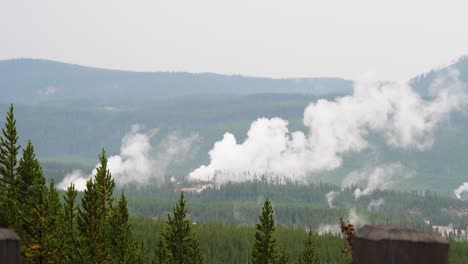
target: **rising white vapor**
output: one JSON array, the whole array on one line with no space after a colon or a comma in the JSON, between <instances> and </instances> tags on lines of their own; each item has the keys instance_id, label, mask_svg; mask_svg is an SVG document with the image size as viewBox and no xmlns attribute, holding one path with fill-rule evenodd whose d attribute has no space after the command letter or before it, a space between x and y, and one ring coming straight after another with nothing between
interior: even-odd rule
<instances>
[{"instance_id":1,"label":"rising white vapor","mask_svg":"<svg viewBox=\"0 0 468 264\"><path fill-rule=\"evenodd\" d=\"M153 153L153 149L150 141L151 137L158 132L154 129L146 133L141 133L139 125L134 125L129 133L122 139L122 143L119 155L112 156L108 158L108 168L118 186L124 186L128 184L134 184L138 186L149 183L154 183L159 184L163 182L167 168L172 163L184 159L191 149L194 142L198 140L198 135L193 135L185 138L177 136L176 134L170 134L163 142L156 153ZM81 170L75 170L71 173L67 174L61 182L57 186L61 189L66 189L71 183L75 184L76 189L81 191L86 188L86 181L96 174L96 167L100 165L98 163L90 175L85 175Z\"/></svg>"},{"instance_id":2,"label":"rising white vapor","mask_svg":"<svg viewBox=\"0 0 468 264\"><path fill-rule=\"evenodd\" d=\"M279 118L260 118L252 123L244 142L238 142L232 133L226 133L222 140L215 143L213 149L209 152L210 163L192 171L188 176L190 180L215 181L220 184L230 181L244 181L253 179L254 175L272 175L287 176L299 181L305 180L305 175L337 169L342 165L344 155L348 153L357 153L369 147L367 137L370 133L381 134L387 145L396 148L424 150L432 146L434 130L439 123L452 112L460 110L466 105L467 97L456 72L452 72L434 83L430 90L434 97L430 100L425 100L406 83L378 83L367 80L355 83L353 95L338 98L332 101L322 99L310 104L304 111L303 123L308 130L306 134L300 131L292 132L288 131L288 122Z\"/></svg>"},{"instance_id":3,"label":"rising white vapor","mask_svg":"<svg viewBox=\"0 0 468 264\"><path fill-rule=\"evenodd\" d=\"M337 235L341 234L341 230L339 225L335 224L334 225L326 224L320 224L317 230L317 232L319 235L328 234L332 234Z\"/></svg>"},{"instance_id":4,"label":"rising white vapor","mask_svg":"<svg viewBox=\"0 0 468 264\"><path fill-rule=\"evenodd\" d=\"M468 182L465 182L456 189L454 191L455 196L459 199L463 199L462 196L463 193L468 192Z\"/></svg>"},{"instance_id":5,"label":"rising white vapor","mask_svg":"<svg viewBox=\"0 0 468 264\"><path fill-rule=\"evenodd\" d=\"M348 216L348 219L349 223L354 225L354 227L360 227L368 223L368 221L366 217L361 215L357 212L356 208L350 208Z\"/></svg>"},{"instance_id":6,"label":"rising white vapor","mask_svg":"<svg viewBox=\"0 0 468 264\"><path fill-rule=\"evenodd\" d=\"M334 200L340 192L336 191L332 191L328 192L325 196L325 198L329 207L332 208L334 208L333 202Z\"/></svg>"},{"instance_id":7,"label":"rising white vapor","mask_svg":"<svg viewBox=\"0 0 468 264\"><path fill-rule=\"evenodd\" d=\"M365 189L356 188L353 194L356 200L361 197L372 194L375 190L380 189L386 189L394 186L397 181L403 178L408 178L412 176L412 173L405 172L404 167L399 163L392 163L390 164L384 164L379 166L367 168L358 171L354 171L349 174L344 178L342 183L342 187L348 187L352 185L357 185L358 183L367 182Z\"/></svg>"},{"instance_id":8,"label":"rising white vapor","mask_svg":"<svg viewBox=\"0 0 468 264\"><path fill-rule=\"evenodd\" d=\"M376 200L371 200L371 201L368 206L368 210L371 211L376 211L380 210L381 207L385 204L385 200L382 198L380 198Z\"/></svg>"}]
</instances>

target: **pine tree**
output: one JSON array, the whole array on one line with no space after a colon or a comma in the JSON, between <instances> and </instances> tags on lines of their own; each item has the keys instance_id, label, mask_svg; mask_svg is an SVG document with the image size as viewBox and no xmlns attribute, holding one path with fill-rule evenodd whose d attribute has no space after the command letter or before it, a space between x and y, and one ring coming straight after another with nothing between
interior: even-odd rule
<instances>
[{"instance_id":1,"label":"pine tree","mask_svg":"<svg viewBox=\"0 0 468 264\"><path fill-rule=\"evenodd\" d=\"M14 109L13 105L10 105L6 118L5 126L2 130L3 135L0 139L0 211L2 212L0 215L0 226L17 229L18 225L19 225L18 220L19 211L17 199L18 197L18 185L19 185L17 173L17 157L20 147L17 143L18 139L16 128L16 121L14 117Z\"/></svg>"},{"instance_id":2,"label":"pine tree","mask_svg":"<svg viewBox=\"0 0 468 264\"><path fill-rule=\"evenodd\" d=\"M61 203L59 194L56 188L53 180L51 180L49 187L47 191L47 201L45 223L46 221L46 231L47 229L45 245L47 252L48 258L50 263L61 263L64 258L64 247L63 242L64 226L62 221L64 217L63 208Z\"/></svg>"},{"instance_id":3,"label":"pine tree","mask_svg":"<svg viewBox=\"0 0 468 264\"><path fill-rule=\"evenodd\" d=\"M0 175L2 176L1 181L7 187L12 188L13 193L17 185L17 157L20 147L17 143L18 139L16 128L16 121L14 115L14 109L13 105L10 105L9 110L6 117L5 127L2 129L3 137L0 137Z\"/></svg>"},{"instance_id":4,"label":"pine tree","mask_svg":"<svg viewBox=\"0 0 468 264\"><path fill-rule=\"evenodd\" d=\"M168 214L167 226L163 235L168 253L168 263L180 264L193 263L201 263L201 256L199 255L198 240L195 235L191 231L191 225L190 221L186 216L186 211L185 207L186 201L182 192L178 201L173 210L173 215Z\"/></svg>"},{"instance_id":5,"label":"pine tree","mask_svg":"<svg viewBox=\"0 0 468 264\"><path fill-rule=\"evenodd\" d=\"M190 242L190 263L195 264L202 264L203 262L203 258L201 254L198 238L196 233L193 229L192 231L192 234Z\"/></svg>"},{"instance_id":6,"label":"pine tree","mask_svg":"<svg viewBox=\"0 0 468 264\"><path fill-rule=\"evenodd\" d=\"M44 201L41 197L45 195L46 190L45 186L45 182L40 164L35 155L34 148L29 141L27 146L23 151L23 155L19 162L18 170L18 176L22 179L20 189L20 194L18 197L18 202L19 216L17 219L17 231L23 241L21 246L24 253L30 239L31 234L34 230L29 229L30 216L35 221L45 214L45 211L37 210L39 208L45 206ZM35 206L39 204L38 208Z\"/></svg>"},{"instance_id":7,"label":"pine tree","mask_svg":"<svg viewBox=\"0 0 468 264\"><path fill-rule=\"evenodd\" d=\"M78 217L79 245L79 252L82 262L87 263L104 263L106 259L105 248L102 235L103 235L102 229L103 225L99 210L100 206L97 192L92 178L87 181L87 182L83 197L81 201L81 207L78 211Z\"/></svg>"},{"instance_id":8,"label":"pine tree","mask_svg":"<svg viewBox=\"0 0 468 264\"><path fill-rule=\"evenodd\" d=\"M112 195L115 184L110 172L107 167L107 158L104 148L99 156L100 164L96 170L96 175L92 178L88 180L81 207L78 213L78 229L80 236L80 254L84 262L89 263L102 263L112 258L110 250L111 246L111 237L115 234L112 234L110 223L113 211L113 199Z\"/></svg>"},{"instance_id":9,"label":"pine tree","mask_svg":"<svg viewBox=\"0 0 468 264\"><path fill-rule=\"evenodd\" d=\"M39 162L36 157L34 152L34 148L30 141L28 141L27 147L23 150L23 154L20 160L19 160L17 172L19 181L17 196L15 200L19 211L16 220L16 230L20 236L24 235L23 225L24 218L25 213L31 210L31 205L28 201L30 198L29 190L34 183L34 181L42 177L42 169Z\"/></svg>"},{"instance_id":10,"label":"pine tree","mask_svg":"<svg viewBox=\"0 0 468 264\"><path fill-rule=\"evenodd\" d=\"M59 195L52 180L49 189L45 185L45 180L43 176L35 179L32 186L29 188L30 194L30 199L28 199L29 207L29 211L24 212L22 244L22 252L26 263L61 263L64 257L62 240L63 234L63 227L60 220L63 218Z\"/></svg>"},{"instance_id":11,"label":"pine tree","mask_svg":"<svg viewBox=\"0 0 468 264\"><path fill-rule=\"evenodd\" d=\"M64 226L64 253L65 255L64 262L71 264L80 262L78 250L79 245L78 242L77 217L78 208L76 204L77 191L72 183L68 188L63 198L64 202L63 206L64 210L63 220Z\"/></svg>"},{"instance_id":12,"label":"pine tree","mask_svg":"<svg viewBox=\"0 0 468 264\"><path fill-rule=\"evenodd\" d=\"M96 174L94 178L95 188L99 203L99 210L102 217L105 218L109 216L111 212L113 200L112 196L114 187L115 187L115 183L112 177L110 172L107 167L107 158L106 153L103 148L101 154L99 155L100 165L96 170Z\"/></svg>"},{"instance_id":13,"label":"pine tree","mask_svg":"<svg viewBox=\"0 0 468 264\"><path fill-rule=\"evenodd\" d=\"M168 254L165 243L164 242L164 238L162 237L160 237L156 245L156 247L154 251L154 255L152 260L152 264L163 264L167 263L168 259Z\"/></svg>"},{"instance_id":14,"label":"pine tree","mask_svg":"<svg viewBox=\"0 0 468 264\"><path fill-rule=\"evenodd\" d=\"M311 229L309 229L304 245L304 249L302 254L300 258L300 263L303 264L319 264L320 262L315 245L315 242L314 235Z\"/></svg>"},{"instance_id":15,"label":"pine tree","mask_svg":"<svg viewBox=\"0 0 468 264\"><path fill-rule=\"evenodd\" d=\"M255 242L252 251L251 262L257 264L267 264L276 263L278 256L277 250L276 239L273 238L273 234L275 230L275 223L273 215L273 210L270 202L268 198L267 198L262 209L262 213L259 217L260 222L256 226Z\"/></svg>"},{"instance_id":16,"label":"pine tree","mask_svg":"<svg viewBox=\"0 0 468 264\"><path fill-rule=\"evenodd\" d=\"M128 222L129 213L128 215L127 203L123 192L116 207L114 208L112 216L110 220L110 238L109 236L110 244L110 250L109 255L112 256L112 263L135 263L135 256L137 248L137 245L133 239L133 235L130 224Z\"/></svg>"},{"instance_id":17,"label":"pine tree","mask_svg":"<svg viewBox=\"0 0 468 264\"><path fill-rule=\"evenodd\" d=\"M41 166L35 154L34 147L29 140L25 149L23 149L23 154L20 160L19 159L18 167L17 171L19 180L19 190L18 201L20 204L24 204L28 197L28 193L29 187L33 185L34 180L42 176L42 171Z\"/></svg>"},{"instance_id":18,"label":"pine tree","mask_svg":"<svg viewBox=\"0 0 468 264\"><path fill-rule=\"evenodd\" d=\"M44 263L45 250L43 246L47 232L46 227L45 218L47 210L47 191L44 176L35 179L30 189L29 188L28 210L23 213L23 233L21 239L22 254L27 262L36 263Z\"/></svg>"}]
</instances>

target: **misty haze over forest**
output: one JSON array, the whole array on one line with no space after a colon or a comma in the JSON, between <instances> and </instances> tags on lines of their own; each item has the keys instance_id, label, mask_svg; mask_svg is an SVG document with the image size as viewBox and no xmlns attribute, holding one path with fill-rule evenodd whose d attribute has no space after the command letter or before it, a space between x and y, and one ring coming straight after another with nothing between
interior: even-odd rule
<instances>
[{"instance_id":1,"label":"misty haze over forest","mask_svg":"<svg viewBox=\"0 0 468 264\"><path fill-rule=\"evenodd\" d=\"M379 82L371 73L357 80L325 78L278 79L204 73L200 74L177 72L132 72L109 70L35 59L0 60L0 87L11 87L0 100L0 106L7 110L9 103L14 103L20 145L29 147L28 139L33 142L47 181L55 181L57 190L69 196L71 183L80 195L89 195L90 184L99 184L103 165L107 168L117 189L126 193L131 221L137 233L134 238L145 242L144 247L154 248L155 239L139 233L144 228L162 229L166 222L148 222L144 219L164 219L181 190L186 193L191 205L191 219L204 225L199 227L201 246L206 250L217 246L208 246L209 223L223 223L219 228L234 228L255 223L260 205L266 196L274 201L276 221L280 228L314 228L324 244L318 246L320 258L339 262L341 257L323 247L328 242L336 248L339 230L336 219L343 217L358 227L368 223L390 223L437 232L454 241L467 241L468 193L467 164L468 135L464 132L468 123L466 112L468 100L468 58L462 57L450 65L420 74L405 82ZM230 245L222 251L201 254L211 263L216 259L225 259L228 254L240 254ZM287 242L295 260L299 257L301 246ZM96 161L96 154L102 149L107 149L107 158L103 152ZM462 253L454 246L452 258ZM280 242L288 239L288 235L279 235ZM234 235L228 243L237 243ZM138 249L133 257L141 256ZM242 244L247 246L251 243L243 240Z\"/></svg>"},{"instance_id":2,"label":"misty haze over forest","mask_svg":"<svg viewBox=\"0 0 468 264\"><path fill-rule=\"evenodd\" d=\"M3 104L16 103L19 130L24 134L23 140L32 139L43 162L76 163L76 169L63 184L80 179L82 188L93 166L97 149L105 146L111 155L119 155L110 162L117 183L163 183L166 178L212 180L216 171L216 182L251 180L264 174L286 177L303 182L322 180L347 187L346 179L357 174L361 175L357 180L365 186L371 171L387 166L398 167L397 172L380 177L388 178L381 187L407 189L408 183L417 190L433 189L450 196L461 185L467 168L463 164L464 143L468 140L462 132L466 124L464 95L468 78L468 60L462 57L452 65L416 76L409 81L409 87L402 83L377 84L371 78L352 81L336 78L275 79L207 74L130 72L106 70L41 60L20 59L0 61L0 85L18 89L9 89L2 99ZM36 116L31 120L27 119L33 111ZM64 175L56 175L56 181L60 180ZM74 141L67 140L73 134Z\"/></svg>"},{"instance_id":3,"label":"misty haze over forest","mask_svg":"<svg viewBox=\"0 0 468 264\"><path fill-rule=\"evenodd\" d=\"M11 248L7 253L14 263L116 263L189 264L250 263L254 264L361 263L363 259L378 257L394 261L452 263L468 263L468 37L465 33L467 2L455 0L395 1L290 1L248 0L227 1L206 0L192 1L33 1L17 0L0 3L0 132L0 248ZM0 263L8 262L5 256L0 249ZM369 263L384 263L373 259Z\"/></svg>"}]
</instances>

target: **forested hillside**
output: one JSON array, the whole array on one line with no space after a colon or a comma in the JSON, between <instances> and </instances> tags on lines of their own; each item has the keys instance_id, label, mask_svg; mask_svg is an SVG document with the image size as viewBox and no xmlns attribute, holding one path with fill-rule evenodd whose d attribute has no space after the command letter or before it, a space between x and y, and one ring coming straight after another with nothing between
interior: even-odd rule
<instances>
[{"instance_id":1,"label":"forested hillside","mask_svg":"<svg viewBox=\"0 0 468 264\"><path fill-rule=\"evenodd\" d=\"M199 193L188 195L186 200L183 192L174 192L174 186L150 186L145 189L129 186L122 190L116 190L114 180L108 168L107 154L103 149L99 156L99 164L93 178L88 180L84 192L77 192L72 184L65 192L58 191L53 180L47 181L31 141L21 150L13 106L9 107L0 142L0 227L12 228L21 238L21 255L24 263L217 263L243 263L247 261L260 264L259 259L269 259L271 263L344 263L351 257L340 252L346 246L334 228L322 230L323 224L334 225L343 217L358 224L360 220L355 216L366 217L369 223L390 223L430 230L432 224L453 223L456 230L466 229L465 213L468 209L466 202L440 197L431 192L417 193L396 193L392 191L377 191L371 196L352 201L352 188L342 190L332 206L323 196L330 191L341 191L335 186L318 182L307 185L299 184L283 179L269 179L264 177L252 182L214 186ZM455 242L465 239L460 230L446 235L452 239L450 256L453 263L462 263L468 259L468 242ZM386 203L379 206L366 206L369 200L377 197L385 199ZM353 213L347 214L351 206L356 207ZM446 211L455 212L451 217L447 217Z\"/></svg>"},{"instance_id":2,"label":"forested hillside","mask_svg":"<svg viewBox=\"0 0 468 264\"><path fill-rule=\"evenodd\" d=\"M168 135L176 135L180 137L198 136L188 154L175 164L169 164L163 172L181 181L190 172L208 162L208 153L216 141L220 140L226 132L232 133L240 143L244 141L251 122L261 117L279 117L288 121L290 131L307 131L303 124L304 109L311 103L324 98L330 100L351 92L352 82L332 79L283 80L202 74L172 73L139 73L98 69L48 61L23 59L0 62L0 84L5 90L0 109L6 109L10 102L16 103L17 127L21 135L20 144L24 146L28 139L32 140L48 175L58 182L68 173L76 169L91 171L96 164L94 155L104 146L110 155L118 155L122 140L135 124L140 124L143 132L157 129L158 133L150 139L156 157ZM435 129L434 145L425 151L413 150L402 150L382 147L382 138L371 136L370 141L373 148L353 155L344 160L343 166L335 170L312 175L311 179L341 185L344 177L350 173L381 162L400 163L412 177L396 182L393 188L410 191L416 189L420 191L430 189L445 196L453 195L453 190L463 183L468 167L465 157L468 149L468 137L464 131L468 123L467 116L456 112ZM414 78L411 84L424 96L429 85L440 73L455 69L459 70L459 80L467 81L467 58L462 58L450 67L432 71Z\"/></svg>"},{"instance_id":3,"label":"forested hillside","mask_svg":"<svg viewBox=\"0 0 468 264\"><path fill-rule=\"evenodd\" d=\"M223 75L206 73L196 74L177 72L136 72L101 69L38 59L0 60L0 87L9 87L2 96L0 102L29 104L53 100L65 100L98 101L107 103L126 102L138 103L173 98L179 96L213 94L244 94L267 93L285 93L323 95L351 93L352 81L335 78L302 78L278 79Z\"/></svg>"}]
</instances>

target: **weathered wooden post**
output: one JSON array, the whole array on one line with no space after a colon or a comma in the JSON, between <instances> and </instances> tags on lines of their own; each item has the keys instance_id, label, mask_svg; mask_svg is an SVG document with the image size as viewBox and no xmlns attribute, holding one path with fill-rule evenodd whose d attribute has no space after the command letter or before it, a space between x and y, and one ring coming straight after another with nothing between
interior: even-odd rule
<instances>
[{"instance_id":1,"label":"weathered wooden post","mask_svg":"<svg viewBox=\"0 0 468 264\"><path fill-rule=\"evenodd\" d=\"M20 263L20 239L16 233L9 229L0 229L0 263L5 264L16 264Z\"/></svg>"},{"instance_id":2,"label":"weathered wooden post","mask_svg":"<svg viewBox=\"0 0 468 264\"><path fill-rule=\"evenodd\" d=\"M366 225L357 230L353 242L352 255L354 264L416 264L420 263L429 264L448 264L449 256L449 244L440 234L427 232L387 225Z\"/></svg>"}]
</instances>

